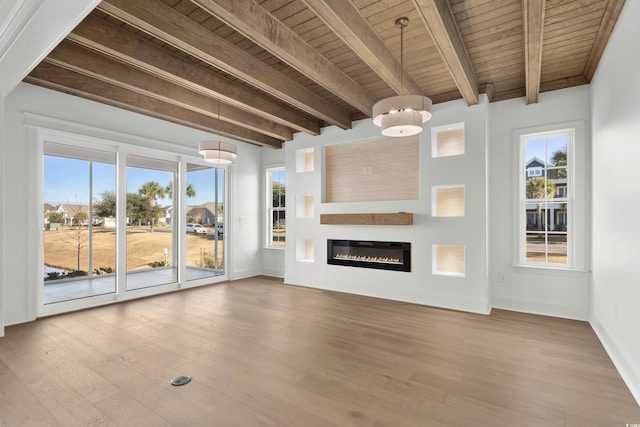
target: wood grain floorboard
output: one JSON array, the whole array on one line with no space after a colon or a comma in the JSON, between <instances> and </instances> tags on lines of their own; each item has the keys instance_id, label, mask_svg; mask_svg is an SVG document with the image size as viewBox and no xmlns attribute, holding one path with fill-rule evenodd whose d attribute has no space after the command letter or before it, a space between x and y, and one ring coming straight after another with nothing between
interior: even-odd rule
<instances>
[{"instance_id":1,"label":"wood grain floorboard","mask_svg":"<svg viewBox=\"0 0 640 427\"><path fill-rule=\"evenodd\" d=\"M588 323L500 310L486 316L346 294L285 285L279 279L255 277L40 319L31 323L7 327L0 341L0 426L225 426L294 427L539 426L610 426L640 423L640 409ZM193 376L192 382L180 388L169 385L171 378L184 374Z\"/></svg>"}]
</instances>

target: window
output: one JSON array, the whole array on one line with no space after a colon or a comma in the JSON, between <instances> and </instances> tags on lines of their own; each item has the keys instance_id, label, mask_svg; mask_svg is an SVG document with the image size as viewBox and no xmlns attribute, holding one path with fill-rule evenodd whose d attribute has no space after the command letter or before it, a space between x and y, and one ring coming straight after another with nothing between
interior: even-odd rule
<instances>
[{"instance_id":1,"label":"window","mask_svg":"<svg viewBox=\"0 0 640 427\"><path fill-rule=\"evenodd\" d=\"M177 162L133 155L126 155L126 192L127 196L126 216L127 220L126 231L126 290L133 290L177 282L176 231L167 217L170 213L170 209L174 204L174 184L177 171Z\"/></svg>"},{"instance_id":2,"label":"window","mask_svg":"<svg viewBox=\"0 0 640 427\"><path fill-rule=\"evenodd\" d=\"M540 167L532 167L527 169L527 177L531 177L542 176L542 168Z\"/></svg>"},{"instance_id":3,"label":"window","mask_svg":"<svg viewBox=\"0 0 640 427\"><path fill-rule=\"evenodd\" d=\"M47 304L104 294L115 293L116 235L115 222L116 200L115 196L116 180L115 153L47 142L44 146L44 173L43 177L44 213L43 245L44 249L44 273L43 284L47 290L43 293L43 303ZM80 283L92 283L81 287Z\"/></svg>"},{"instance_id":4,"label":"window","mask_svg":"<svg viewBox=\"0 0 640 427\"><path fill-rule=\"evenodd\" d=\"M187 225L185 229L186 247L186 280L195 280L224 274L224 207L225 173L223 169L191 163L187 163L186 182L186 217Z\"/></svg>"},{"instance_id":5,"label":"window","mask_svg":"<svg viewBox=\"0 0 640 427\"><path fill-rule=\"evenodd\" d=\"M267 247L276 248L285 248L286 239L286 214L285 210L286 202L286 175L284 167L267 168L267 181L268 185L267 198L268 213L267 214L268 222L267 227L268 231L267 242Z\"/></svg>"},{"instance_id":6,"label":"window","mask_svg":"<svg viewBox=\"0 0 640 427\"><path fill-rule=\"evenodd\" d=\"M213 167L200 158L100 139L89 136L33 128L38 143L34 151L40 162L37 172L38 194L30 214L40 230L38 240L32 239L33 247L42 242L38 257L37 279L39 283L38 304L39 314L52 314L122 299L134 298L209 283L213 277L225 277L225 198L228 182L225 167ZM194 224L198 231L187 232L187 222Z\"/></svg>"},{"instance_id":7,"label":"window","mask_svg":"<svg viewBox=\"0 0 640 427\"><path fill-rule=\"evenodd\" d=\"M573 268L571 245L573 240L571 219L573 210L572 187L574 129L524 134L520 135L520 173L521 179L519 185L519 265L551 266Z\"/></svg>"},{"instance_id":8,"label":"window","mask_svg":"<svg viewBox=\"0 0 640 427\"><path fill-rule=\"evenodd\" d=\"M561 198L566 198L567 194L567 190L566 185L557 185L556 188L556 197Z\"/></svg>"}]
</instances>

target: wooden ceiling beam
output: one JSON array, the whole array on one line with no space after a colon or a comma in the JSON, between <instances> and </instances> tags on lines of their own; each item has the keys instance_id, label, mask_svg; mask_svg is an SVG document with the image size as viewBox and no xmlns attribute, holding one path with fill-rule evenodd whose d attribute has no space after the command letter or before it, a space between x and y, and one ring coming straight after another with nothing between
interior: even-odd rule
<instances>
[{"instance_id":1,"label":"wooden ceiling beam","mask_svg":"<svg viewBox=\"0 0 640 427\"><path fill-rule=\"evenodd\" d=\"M220 69L293 106L317 117L332 125L348 130L351 126L350 115L297 82L274 69L237 46L212 32L158 0L105 0L99 4L98 9L167 43L215 67Z\"/></svg>"},{"instance_id":2,"label":"wooden ceiling beam","mask_svg":"<svg viewBox=\"0 0 640 427\"><path fill-rule=\"evenodd\" d=\"M197 64L172 54L152 43L142 39L100 18L89 16L68 35L68 39L155 75L194 91L202 93L226 103L293 129L313 135L319 135L320 131L319 121L274 99L266 94L251 89Z\"/></svg>"},{"instance_id":3,"label":"wooden ceiling beam","mask_svg":"<svg viewBox=\"0 0 640 427\"><path fill-rule=\"evenodd\" d=\"M449 71L460 93L469 105L476 105L479 101L477 78L470 59L459 31L448 1L444 0L413 0L418 11Z\"/></svg>"},{"instance_id":4,"label":"wooden ceiling beam","mask_svg":"<svg viewBox=\"0 0 640 427\"><path fill-rule=\"evenodd\" d=\"M621 11L625 3L625 0L609 0L601 23L595 39L588 59L585 68L584 76L590 82L594 75L601 57L604 51L611 34L619 17Z\"/></svg>"},{"instance_id":5,"label":"wooden ceiling beam","mask_svg":"<svg viewBox=\"0 0 640 427\"><path fill-rule=\"evenodd\" d=\"M210 117L212 121L219 119L223 121L261 133L285 141L293 139L293 133L291 129L202 94L195 92L151 74L105 56L67 40L63 40L49 55L45 61L89 76L153 98L191 110Z\"/></svg>"},{"instance_id":6,"label":"wooden ceiling beam","mask_svg":"<svg viewBox=\"0 0 640 427\"><path fill-rule=\"evenodd\" d=\"M123 88L43 61L24 79L25 82L34 84L131 111L190 127L225 136L237 140L257 145L278 148L282 148L282 141L278 139L224 122L215 122L208 116L138 93Z\"/></svg>"},{"instance_id":7,"label":"wooden ceiling beam","mask_svg":"<svg viewBox=\"0 0 640 427\"><path fill-rule=\"evenodd\" d=\"M405 93L423 95L423 90L402 66L396 57L389 49L381 38L352 3L341 0L303 0L306 5L360 58L398 94ZM404 85L404 92L401 86Z\"/></svg>"},{"instance_id":8,"label":"wooden ceiling beam","mask_svg":"<svg viewBox=\"0 0 640 427\"><path fill-rule=\"evenodd\" d=\"M526 104L537 103L540 91L540 82L542 58L543 32L544 26L545 0L523 0L525 44L525 71L526 93Z\"/></svg>"},{"instance_id":9,"label":"wooden ceiling beam","mask_svg":"<svg viewBox=\"0 0 640 427\"><path fill-rule=\"evenodd\" d=\"M496 96L495 87L493 83L487 83L485 84L481 84L479 88L479 92L481 93L485 93L487 96L487 100L490 102L494 102L495 94Z\"/></svg>"},{"instance_id":10,"label":"wooden ceiling beam","mask_svg":"<svg viewBox=\"0 0 640 427\"><path fill-rule=\"evenodd\" d=\"M293 31L253 0L190 0L295 69L360 111L366 114L371 114L374 101L363 87L311 46Z\"/></svg>"}]
</instances>

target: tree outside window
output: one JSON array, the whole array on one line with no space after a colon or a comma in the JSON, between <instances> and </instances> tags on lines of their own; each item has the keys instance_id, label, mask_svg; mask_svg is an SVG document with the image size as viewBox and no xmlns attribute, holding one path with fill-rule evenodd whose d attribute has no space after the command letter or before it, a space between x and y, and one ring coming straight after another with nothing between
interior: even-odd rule
<instances>
[{"instance_id":1,"label":"tree outside window","mask_svg":"<svg viewBox=\"0 0 640 427\"><path fill-rule=\"evenodd\" d=\"M569 266L569 225L567 221L571 207L572 188L568 178L571 166L569 155L573 139L573 130L565 130L524 135L520 137L522 162L520 176L524 178L520 188L521 196L521 252L520 259L522 264L555 265Z\"/></svg>"},{"instance_id":2,"label":"tree outside window","mask_svg":"<svg viewBox=\"0 0 640 427\"><path fill-rule=\"evenodd\" d=\"M269 208L267 217L269 218L268 228L267 247L284 248L286 243L286 174L285 167L267 168L268 190L269 194L267 199Z\"/></svg>"}]
</instances>

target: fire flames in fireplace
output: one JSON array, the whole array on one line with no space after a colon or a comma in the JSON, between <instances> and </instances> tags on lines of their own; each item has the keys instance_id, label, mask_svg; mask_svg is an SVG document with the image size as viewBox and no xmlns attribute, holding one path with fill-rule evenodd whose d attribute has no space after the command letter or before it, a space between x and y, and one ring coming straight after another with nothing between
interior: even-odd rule
<instances>
[{"instance_id":1,"label":"fire flames in fireplace","mask_svg":"<svg viewBox=\"0 0 640 427\"><path fill-rule=\"evenodd\" d=\"M373 262L377 263L396 264L401 264L401 260L399 258L379 257L375 257L359 255L345 254L338 253L335 256L336 259L352 260L356 261Z\"/></svg>"},{"instance_id":2,"label":"fire flames in fireplace","mask_svg":"<svg viewBox=\"0 0 640 427\"><path fill-rule=\"evenodd\" d=\"M334 265L410 272L411 270L411 243L405 242L359 241L360 240L337 240L327 239L327 263Z\"/></svg>"}]
</instances>

